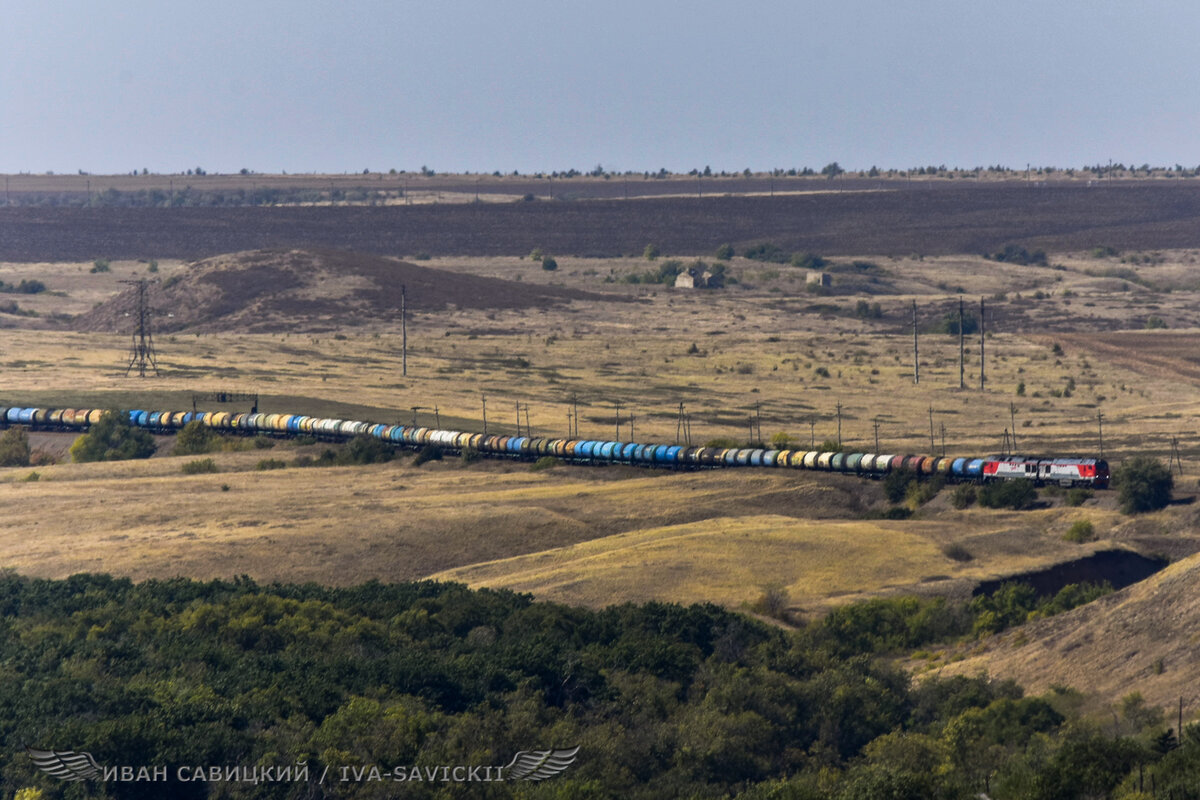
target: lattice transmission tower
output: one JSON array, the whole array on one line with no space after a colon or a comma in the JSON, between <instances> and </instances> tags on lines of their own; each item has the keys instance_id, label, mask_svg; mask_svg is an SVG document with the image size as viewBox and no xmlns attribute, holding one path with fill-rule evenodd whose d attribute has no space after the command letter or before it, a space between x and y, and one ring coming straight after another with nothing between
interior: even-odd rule
<instances>
[{"instance_id":1,"label":"lattice transmission tower","mask_svg":"<svg viewBox=\"0 0 1200 800\"><path fill-rule=\"evenodd\" d=\"M139 377L145 377L148 368L153 370L155 376L159 375L152 335L151 322L151 312L148 301L148 280L143 279L122 281L121 282L137 286L137 306L134 312L136 327L132 334L129 362L125 373L127 377L133 369L137 369Z\"/></svg>"}]
</instances>

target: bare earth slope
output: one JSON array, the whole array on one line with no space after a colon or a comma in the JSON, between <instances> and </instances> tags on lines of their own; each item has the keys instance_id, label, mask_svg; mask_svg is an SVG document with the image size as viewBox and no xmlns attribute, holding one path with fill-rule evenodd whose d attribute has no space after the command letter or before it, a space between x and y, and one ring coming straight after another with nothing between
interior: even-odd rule
<instances>
[{"instance_id":1,"label":"bare earth slope","mask_svg":"<svg viewBox=\"0 0 1200 800\"><path fill-rule=\"evenodd\" d=\"M604 300L607 296L576 290L459 274L373 255L329 250L266 249L219 256L196 263L179 279L151 285L151 306L171 309L171 316L158 315L154 326L161 331L191 330L198 332L243 331L254 332L327 330L336 327L397 320L402 310L402 290L407 289L409 311L431 311L449 308L516 309L537 307L583 299ZM109 332L129 327L125 317L136 306L136 289L131 288L76 319L71 327L80 332Z\"/></svg>"}]
</instances>

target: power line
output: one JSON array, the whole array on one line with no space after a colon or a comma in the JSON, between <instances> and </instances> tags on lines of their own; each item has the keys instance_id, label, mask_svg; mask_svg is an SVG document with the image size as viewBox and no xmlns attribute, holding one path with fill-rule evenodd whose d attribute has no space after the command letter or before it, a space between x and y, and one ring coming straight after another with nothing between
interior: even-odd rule
<instances>
[{"instance_id":1,"label":"power line","mask_svg":"<svg viewBox=\"0 0 1200 800\"><path fill-rule=\"evenodd\" d=\"M136 328L132 335L130 358L126 371L126 377L136 366L139 377L145 377L147 368L153 369L155 377L159 375L152 335L148 297L148 281L144 279L134 281L128 280L119 282L135 285L137 289Z\"/></svg>"}]
</instances>

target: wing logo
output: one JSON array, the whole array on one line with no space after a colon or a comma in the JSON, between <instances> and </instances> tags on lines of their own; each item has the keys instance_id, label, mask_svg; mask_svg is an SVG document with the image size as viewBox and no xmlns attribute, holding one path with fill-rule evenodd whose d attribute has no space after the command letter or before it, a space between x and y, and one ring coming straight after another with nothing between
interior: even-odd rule
<instances>
[{"instance_id":1,"label":"wing logo","mask_svg":"<svg viewBox=\"0 0 1200 800\"><path fill-rule=\"evenodd\" d=\"M34 764L45 773L53 777L70 782L76 782L98 777L102 770L90 753L70 751L50 751L34 749L26 746L26 750Z\"/></svg>"},{"instance_id":2,"label":"wing logo","mask_svg":"<svg viewBox=\"0 0 1200 800\"><path fill-rule=\"evenodd\" d=\"M565 749L534 751L519 751L508 766L504 768L505 780L513 781L520 780L539 781L556 776L573 764L580 749L577 745L574 749Z\"/></svg>"}]
</instances>

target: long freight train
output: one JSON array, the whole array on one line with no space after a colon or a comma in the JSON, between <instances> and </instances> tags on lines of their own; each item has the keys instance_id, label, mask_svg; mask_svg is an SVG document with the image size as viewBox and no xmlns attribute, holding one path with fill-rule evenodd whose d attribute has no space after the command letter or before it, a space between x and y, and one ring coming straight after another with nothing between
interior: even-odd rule
<instances>
[{"instance_id":1,"label":"long freight train","mask_svg":"<svg viewBox=\"0 0 1200 800\"><path fill-rule=\"evenodd\" d=\"M879 477L903 468L924 476L940 475L952 481L986 482L1024 478L1039 484L1107 488L1110 476L1107 462L1098 458L1002 456L972 457L945 457L922 455L830 452L759 448L720 448L583 439L545 438L471 433L404 425L270 413L189 412L128 410L130 425L156 433L173 433L194 420L218 432L314 437L342 441L365 435L406 448L436 446L455 453L471 449L483 455L520 458L556 457L565 461L593 464L627 464L680 468L713 467L752 467L806 469ZM54 409L0 406L0 424L25 426L35 429L83 431L99 420L105 409Z\"/></svg>"}]
</instances>

